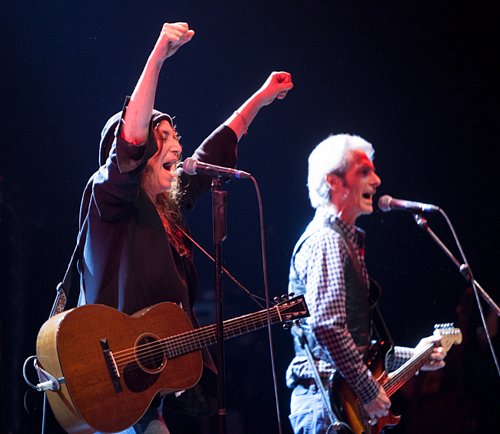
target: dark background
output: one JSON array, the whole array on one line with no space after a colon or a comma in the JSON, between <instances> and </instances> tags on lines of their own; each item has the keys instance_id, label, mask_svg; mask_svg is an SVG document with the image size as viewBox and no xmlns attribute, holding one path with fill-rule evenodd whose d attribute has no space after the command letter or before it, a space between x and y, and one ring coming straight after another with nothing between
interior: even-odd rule
<instances>
[{"instance_id":1,"label":"dark background","mask_svg":"<svg viewBox=\"0 0 500 434\"><path fill-rule=\"evenodd\" d=\"M356 133L373 143L376 150L375 164L383 182L379 191L397 197L437 204L446 211L455 227L477 280L498 303L498 232L495 221L499 214L498 151L498 78L499 18L492 3L477 1L403 2L319 1L137 1L3 1L0 7L1 75L0 241L2 414L2 433L40 432L42 396L28 389L22 379L22 363L35 349L37 331L46 319L75 242L80 194L87 179L97 167L99 133L106 119L121 108L125 96L131 93L164 21L187 21L196 32L195 38L164 65L157 93L156 108L175 114L186 156L275 70L291 71L295 87L284 100L263 109L240 144L239 167L256 176L263 195L270 289L272 297L286 292L289 256L294 243L312 214L306 191L307 157L315 145L332 133ZM371 273L385 289L381 307L396 342L411 346L430 333L435 322L455 322L464 330L464 344L451 350L445 371L417 376L393 402L405 414L397 432L492 433L494 413L498 411L498 375L481 333L478 310L463 278L430 238L415 225L410 213L376 213L357 222L368 232L367 261ZM226 387L230 433L277 433L269 350L265 330L226 342ZM225 264L250 289L263 296L257 200L251 182L236 182L228 186L228 236L223 249ZM287 421L289 393L284 383L284 373L293 353L288 333L274 326L273 337L283 432L291 432ZM200 288L198 308L202 323L214 322L213 273L211 264L198 253ZM195 237L211 251L211 198L208 194L189 217ZM226 317L236 316L259 309L229 281L224 284ZM431 215L428 222L455 254L457 249L441 215ZM60 432L49 411L47 433Z\"/></svg>"}]
</instances>

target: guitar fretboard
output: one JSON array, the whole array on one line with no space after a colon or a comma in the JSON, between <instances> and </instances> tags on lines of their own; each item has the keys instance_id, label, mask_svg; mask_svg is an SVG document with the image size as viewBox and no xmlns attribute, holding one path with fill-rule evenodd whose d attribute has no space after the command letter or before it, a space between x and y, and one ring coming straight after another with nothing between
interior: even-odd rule
<instances>
[{"instance_id":1,"label":"guitar fretboard","mask_svg":"<svg viewBox=\"0 0 500 434\"><path fill-rule=\"evenodd\" d=\"M413 357L396 371L392 372L390 377L383 385L383 387L389 397L402 387L410 378L428 362L430 354L432 353L434 345L430 344Z\"/></svg>"},{"instance_id":2,"label":"guitar fretboard","mask_svg":"<svg viewBox=\"0 0 500 434\"><path fill-rule=\"evenodd\" d=\"M204 348L217 342L217 328L216 324L203 327L170 337L161 340L162 348L165 352L168 358L171 358ZM255 313L224 321L223 326L223 333L224 339L227 339L251 332L264 327L268 324L268 315L272 324L281 321L280 313L277 307L269 309L269 316L267 310L263 310Z\"/></svg>"}]
</instances>

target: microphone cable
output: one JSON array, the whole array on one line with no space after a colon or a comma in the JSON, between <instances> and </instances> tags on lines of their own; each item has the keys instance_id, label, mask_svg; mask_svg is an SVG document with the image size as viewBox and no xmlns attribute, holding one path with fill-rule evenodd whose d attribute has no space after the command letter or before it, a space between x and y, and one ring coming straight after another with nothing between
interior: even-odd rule
<instances>
[{"instance_id":1,"label":"microphone cable","mask_svg":"<svg viewBox=\"0 0 500 434\"><path fill-rule=\"evenodd\" d=\"M270 354L271 366L275 398L277 420L278 424L278 433L282 434L282 429L277 382L275 363L274 348L272 336L270 310L270 298L268 280L267 258L265 238L264 221L263 206L261 194L259 186L256 180L253 176L249 176L254 185L257 198L259 211L260 234L261 246L262 270L266 304L267 314L267 326Z\"/></svg>"}]
</instances>

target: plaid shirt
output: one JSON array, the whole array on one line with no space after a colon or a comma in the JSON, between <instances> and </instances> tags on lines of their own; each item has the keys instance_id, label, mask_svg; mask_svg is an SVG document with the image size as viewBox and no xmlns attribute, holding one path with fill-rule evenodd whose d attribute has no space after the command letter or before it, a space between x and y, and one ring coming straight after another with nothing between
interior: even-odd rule
<instances>
[{"instance_id":1,"label":"plaid shirt","mask_svg":"<svg viewBox=\"0 0 500 434\"><path fill-rule=\"evenodd\" d=\"M347 328L346 319L346 301L345 268L349 258L349 253L341 235L332 227L333 223L338 227L351 245L360 265L362 277L368 285L368 275L364 260L364 232L356 227L345 222L336 216L332 208L319 208L308 229L310 235L299 248L295 255L293 265L299 279L306 289L305 298L311 315L306 321L324 353L320 359L315 360L317 368L322 378L329 378L337 369L364 404L375 398L379 392L379 386L364 362ZM287 385L292 388L302 379L314 378L306 356L296 356L292 361L287 371ZM397 368L412 356L413 349L396 346L393 355L387 362L389 371Z\"/></svg>"}]
</instances>

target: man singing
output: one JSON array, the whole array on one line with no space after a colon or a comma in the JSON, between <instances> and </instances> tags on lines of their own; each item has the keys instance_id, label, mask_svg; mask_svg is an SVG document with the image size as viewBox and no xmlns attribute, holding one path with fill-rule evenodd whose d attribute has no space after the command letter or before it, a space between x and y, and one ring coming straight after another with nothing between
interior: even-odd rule
<instances>
[{"instance_id":1,"label":"man singing","mask_svg":"<svg viewBox=\"0 0 500 434\"><path fill-rule=\"evenodd\" d=\"M372 145L360 137L344 134L330 136L319 144L309 156L308 190L311 203L316 210L314 217L295 246L291 260L289 291L305 295L310 314L302 326L314 359L314 367L310 365L299 340L295 337L296 354L287 371L287 385L292 389L290 420L295 434L315 433L320 434L328 433L332 423L324 406L324 402L313 377L313 369L318 371L323 387L329 385L329 381L335 371L342 376L358 397L368 417L374 419L387 415L391 403L384 390L373 377L363 359L367 352L371 337L371 308L369 295L369 279L364 260L364 232L354 225L358 217L373 213L373 198L381 182L372 161L374 153ZM411 357L415 350L408 348L396 347L387 361L387 370L395 369ZM423 369L434 370L444 366L445 349L435 346L430 361ZM424 345L435 338L426 338L418 345Z\"/></svg>"}]
</instances>

